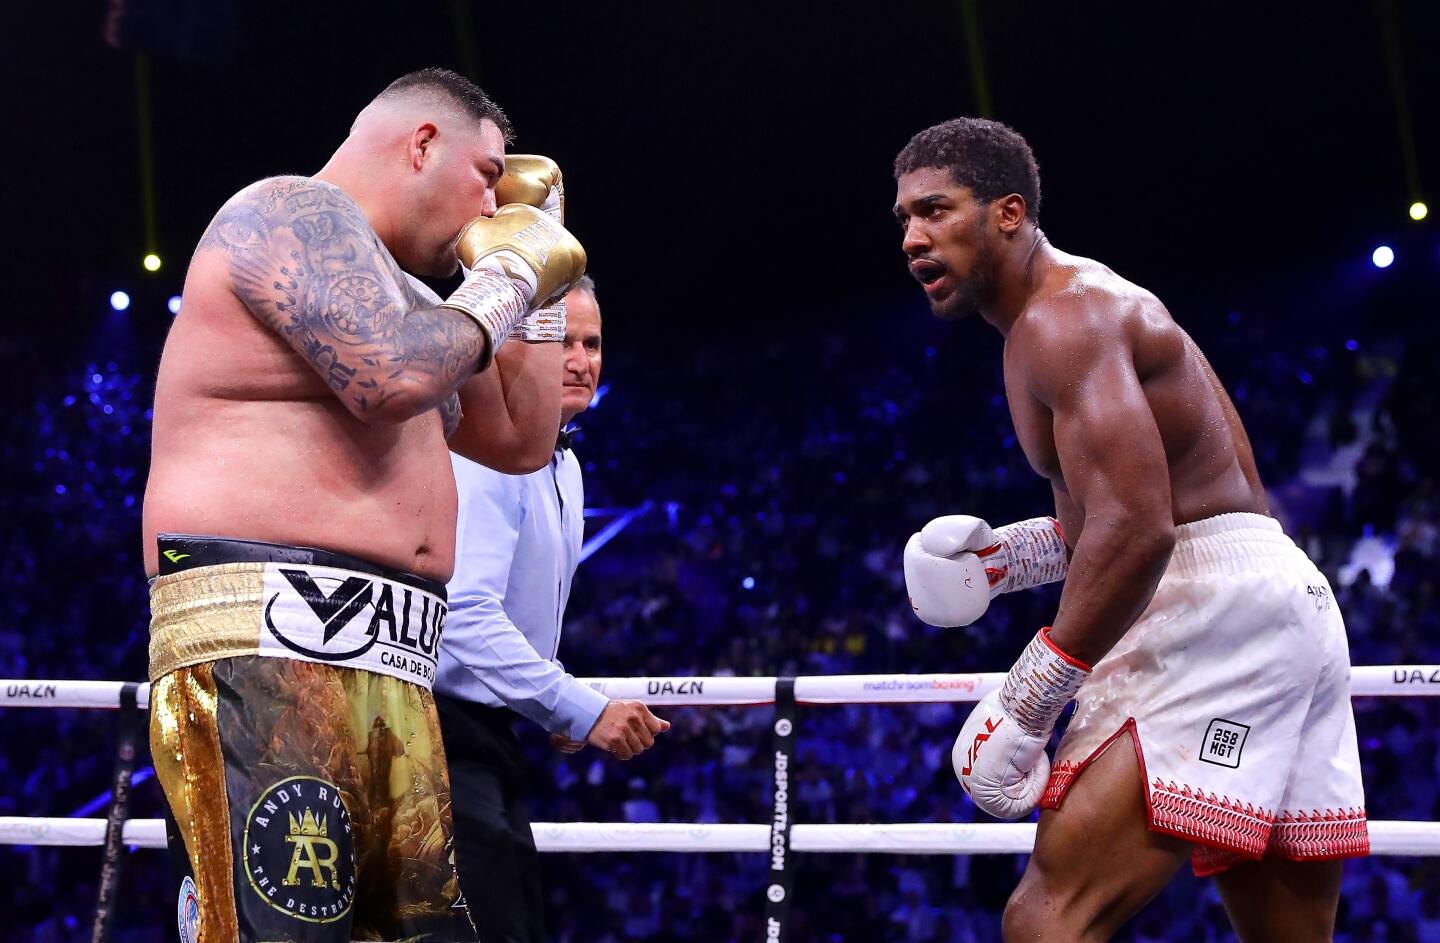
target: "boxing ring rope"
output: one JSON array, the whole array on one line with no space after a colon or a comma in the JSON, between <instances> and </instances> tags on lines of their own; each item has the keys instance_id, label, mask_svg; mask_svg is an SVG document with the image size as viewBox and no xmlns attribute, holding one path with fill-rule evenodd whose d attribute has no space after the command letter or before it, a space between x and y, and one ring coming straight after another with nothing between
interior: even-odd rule
<instances>
[{"instance_id":1,"label":"boxing ring rope","mask_svg":"<svg viewBox=\"0 0 1440 943\"><path fill-rule=\"evenodd\" d=\"M1029 853L1034 842L1034 824L965 824L931 823L841 825L796 823L793 828L794 851L905 854L984 854ZM537 847L543 852L761 852L770 847L770 824L533 823ZM804 705L937 703L976 701L1001 684L1005 674L997 673L804 676L793 679L795 703ZM758 706L776 702L777 677L708 677L584 678L579 680L611 697L636 699L653 706ZM0 679L0 707L32 707L118 709L122 682ZM36 818L0 816L0 844L96 846L103 842L104 818ZM1440 696L1440 664L1352 667L1352 696ZM1440 822L1370 821L1372 854L1440 856ZM163 820L129 820L124 827L124 843L143 849L165 846ZM137 708L148 707L148 684L137 690Z\"/></svg>"},{"instance_id":2,"label":"boxing ring rope","mask_svg":"<svg viewBox=\"0 0 1440 943\"><path fill-rule=\"evenodd\" d=\"M671 677L579 679L609 697L635 699L653 706L774 706L772 822L764 824L609 823L531 823L537 849L542 852L766 852L771 859L765 903L768 939L784 940L794 871L790 853L973 854L1025 854L1034 849L1035 823L808 824L791 822L788 771L795 747L798 706L967 702L979 700L1002 683L1004 673L814 676L791 678L763 677ZM167 842L163 820L126 820L124 794L133 780L123 745L108 819L0 817L0 845L105 846L105 871L119 871L121 847L164 848ZM60 707L120 710L123 722L148 708L149 685L102 681L0 680L0 707ZM1352 667L1352 697L1440 696L1440 664ZM1417 821L1369 821L1371 855L1440 856L1440 823ZM96 927L110 911L103 892Z\"/></svg>"},{"instance_id":3,"label":"boxing ring rope","mask_svg":"<svg viewBox=\"0 0 1440 943\"><path fill-rule=\"evenodd\" d=\"M806 705L961 702L977 701L1002 684L1004 672L958 674L908 674L801 676L794 679L796 703ZM651 706L756 706L775 703L777 677L697 677L582 678L577 679L610 697L640 700ZM118 709L123 682L0 679L0 707L30 707ZM1353 666L1351 678L1352 696L1440 696L1440 665ZM140 684L137 693L138 707L148 708L149 684Z\"/></svg>"},{"instance_id":4,"label":"boxing ring rope","mask_svg":"<svg viewBox=\"0 0 1440 943\"><path fill-rule=\"evenodd\" d=\"M798 824L792 826L792 850L810 853L941 854L1025 854L1032 851L1036 827L1033 823ZM574 853L611 852L664 852L697 853L762 852L771 848L770 826L753 824L621 823L536 823L532 827L538 851ZM0 845L99 847L104 841L106 819L0 817ZM1440 856L1440 823L1401 821L1371 821L1369 825L1372 855ZM139 819L126 822L122 839L129 846L157 849L166 847L163 819Z\"/></svg>"}]
</instances>

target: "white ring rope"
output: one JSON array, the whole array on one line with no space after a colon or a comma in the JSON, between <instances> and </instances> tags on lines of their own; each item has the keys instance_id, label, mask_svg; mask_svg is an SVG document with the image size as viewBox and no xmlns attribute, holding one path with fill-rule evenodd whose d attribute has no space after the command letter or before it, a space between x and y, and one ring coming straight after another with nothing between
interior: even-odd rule
<instances>
[{"instance_id":1,"label":"white ring rope","mask_svg":"<svg viewBox=\"0 0 1440 943\"><path fill-rule=\"evenodd\" d=\"M1035 824L811 824L793 824L791 849L798 852L921 854L986 854L1031 852L1035 834ZM537 848L543 852L757 852L771 848L770 824L604 823L532 823ZM1002 682L1003 673L957 674L808 676L795 678L795 700L801 704L975 702ZM761 705L775 703L776 677L654 677L579 679L612 698L632 698L654 705L683 706ZM122 683L100 681L0 680L0 706L118 709ZM100 846L104 841L105 819L0 817L0 845ZM1395 665L1352 667L1352 696L1440 696L1440 665ZM1370 821L1371 854L1440 856L1440 823L1417 821ZM126 821L123 833L125 843L144 848L164 848L166 843L163 819ZM141 684L137 694L138 708L148 708L149 684Z\"/></svg>"},{"instance_id":2,"label":"white ring rope","mask_svg":"<svg viewBox=\"0 0 1440 943\"><path fill-rule=\"evenodd\" d=\"M815 824L797 823L792 828L792 850L797 852L911 854L1023 854L1032 851L1036 829L1034 823L1010 824L995 823ZM762 824L610 823L532 823L537 849L542 852L763 852L771 849L771 826ZM0 845L99 846L104 842L105 819L0 817ZM1371 855L1440 856L1440 823L1401 821L1370 821ZM163 819L129 820L124 827L124 842L143 848L163 848L167 845Z\"/></svg>"},{"instance_id":3,"label":"white ring rope","mask_svg":"<svg viewBox=\"0 0 1440 943\"><path fill-rule=\"evenodd\" d=\"M1004 673L972 673L968 674L909 674L802 676L795 679L795 697L798 704L976 702L1002 683ZM612 698L628 698L659 706L742 706L771 704L775 699L776 677L720 677L583 678L579 680ZM0 679L0 706L118 709L121 682ZM1353 666L1351 678L1352 696L1440 696L1440 665ZM149 684L139 685L138 707L148 708Z\"/></svg>"}]
</instances>

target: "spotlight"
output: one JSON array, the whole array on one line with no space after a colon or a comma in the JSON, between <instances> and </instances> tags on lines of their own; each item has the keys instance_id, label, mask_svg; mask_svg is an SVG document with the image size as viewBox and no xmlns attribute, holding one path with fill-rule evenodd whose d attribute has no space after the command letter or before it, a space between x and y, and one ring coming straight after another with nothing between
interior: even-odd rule
<instances>
[{"instance_id":1,"label":"spotlight","mask_svg":"<svg viewBox=\"0 0 1440 943\"><path fill-rule=\"evenodd\" d=\"M124 311L128 309L131 301L130 297L126 292L117 290L112 293L109 299L112 309L116 311Z\"/></svg>"},{"instance_id":2,"label":"spotlight","mask_svg":"<svg viewBox=\"0 0 1440 943\"><path fill-rule=\"evenodd\" d=\"M1425 219L1428 214L1428 206L1422 201L1417 201L1412 203L1409 209L1409 214L1411 219L1417 221Z\"/></svg>"},{"instance_id":3,"label":"spotlight","mask_svg":"<svg viewBox=\"0 0 1440 943\"><path fill-rule=\"evenodd\" d=\"M172 315L178 315L181 307L182 299L181 295L173 295L168 300L167 305L168 309Z\"/></svg>"},{"instance_id":4,"label":"spotlight","mask_svg":"<svg viewBox=\"0 0 1440 943\"><path fill-rule=\"evenodd\" d=\"M742 587L747 590L753 589L755 585L755 581L753 577L746 576L742 581Z\"/></svg>"},{"instance_id":5,"label":"spotlight","mask_svg":"<svg viewBox=\"0 0 1440 943\"><path fill-rule=\"evenodd\" d=\"M143 260L143 265L146 270L152 272L158 271L161 267L162 263L160 257L154 253L148 253Z\"/></svg>"},{"instance_id":6,"label":"spotlight","mask_svg":"<svg viewBox=\"0 0 1440 943\"><path fill-rule=\"evenodd\" d=\"M1395 261L1395 254L1392 248L1386 245L1381 245L1374 250L1371 257L1373 264L1378 268L1387 268Z\"/></svg>"}]
</instances>

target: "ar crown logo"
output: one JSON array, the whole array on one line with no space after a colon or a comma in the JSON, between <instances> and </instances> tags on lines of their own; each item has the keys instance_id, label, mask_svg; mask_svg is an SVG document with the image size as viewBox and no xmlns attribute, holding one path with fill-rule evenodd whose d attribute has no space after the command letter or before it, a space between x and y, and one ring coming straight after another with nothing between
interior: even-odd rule
<instances>
[{"instance_id":1,"label":"ar crown logo","mask_svg":"<svg viewBox=\"0 0 1440 943\"><path fill-rule=\"evenodd\" d=\"M299 820L291 812L289 816L290 833L285 840L294 845L289 871L283 882L286 886L295 886L301 883L298 873L302 867L308 869L313 887L320 888L329 887L334 890L340 890L337 861L338 849L336 843L327 837L328 825L326 818L322 816L318 821L311 810L307 808ZM328 884L325 876L328 871Z\"/></svg>"},{"instance_id":2,"label":"ar crown logo","mask_svg":"<svg viewBox=\"0 0 1440 943\"><path fill-rule=\"evenodd\" d=\"M350 910L356 887L355 858L350 818L338 787L317 777L299 776L277 782L264 791L247 816L244 834L243 862L252 889L269 906L298 920L315 923L329 923L340 919Z\"/></svg>"}]
</instances>

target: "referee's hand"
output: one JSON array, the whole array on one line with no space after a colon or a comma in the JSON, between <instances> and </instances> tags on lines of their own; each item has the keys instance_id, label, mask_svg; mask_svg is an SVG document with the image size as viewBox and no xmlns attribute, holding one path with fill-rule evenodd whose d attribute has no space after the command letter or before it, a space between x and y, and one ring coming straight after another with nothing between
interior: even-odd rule
<instances>
[{"instance_id":1,"label":"referee's hand","mask_svg":"<svg viewBox=\"0 0 1440 943\"><path fill-rule=\"evenodd\" d=\"M618 699L610 701L587 736L585 742L612 753L621 760L630 760L655 744L655 735L667 731L671 723L652 714L646 705L640 701Z\"/></svg>"}]
</instances>

